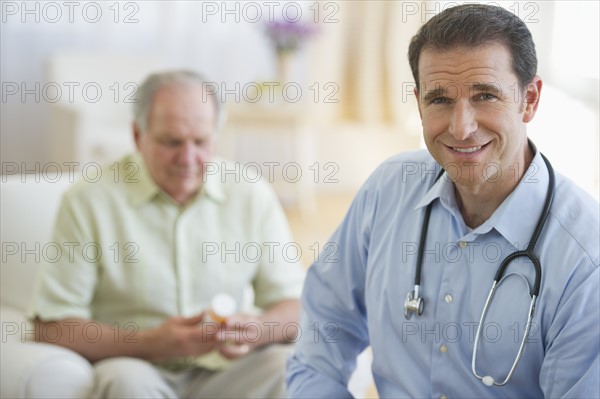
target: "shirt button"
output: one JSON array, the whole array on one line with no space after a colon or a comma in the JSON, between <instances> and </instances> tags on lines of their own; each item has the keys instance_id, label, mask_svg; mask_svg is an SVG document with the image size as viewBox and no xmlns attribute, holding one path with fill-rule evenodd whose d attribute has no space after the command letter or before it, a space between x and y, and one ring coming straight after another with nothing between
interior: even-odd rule
<instances>
[{"instance_id":1,"label":"shirt button","mask_svg":"<svg viewBox=\"0 0 600 399\"><path fill-rule=\"evenodd\" d=\"M463 248L467 247L468 243L465 241L461 240L460 242L459 240L459 245L462 249Z\"/></svg>"},{"instance_id":2,"label":"shirt button","mask_svg":"<svg viewBox=\"0 0 600 399\"><path fill-rule=\"evenodd\" d=\"M443 344L439 347L439 351L442 353L446 353L448 351L448 347L444 344Z\"/></svg>"},{"instance_id":3,"label":"shirt button","mask_svg":"<svg viewBox=\"0 0 600 399\"><path fill-rule=\"evenodd\" d=\"M446 303L450 303L453 302L453 296L450 294L446 294L444 298L444 299Z\"/></svg>"}]
</instances>

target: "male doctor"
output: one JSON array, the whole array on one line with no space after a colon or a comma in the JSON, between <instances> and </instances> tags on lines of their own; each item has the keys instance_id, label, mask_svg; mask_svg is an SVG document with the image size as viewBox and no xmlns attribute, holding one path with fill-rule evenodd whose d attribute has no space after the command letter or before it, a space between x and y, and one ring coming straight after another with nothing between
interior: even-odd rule
<instances>
[{"instance_id":1,"label":"male doctor","mask_svg":"<svg viewBox=\"0 0 600 399\"><path fill-rule=\"evenodd\" d=\"M543 81L536 75L537 59L530 31L520 19L502 8L484 5L464 5L445 10L423 25L409 46L409 60L417 87L416 94L427 149L398 155L383 163L362 187L331 241L340 246L337 260L316 262L309 270L302 297L301 331L315 331L319 334L303 334L288 365L287 380L289 397L350 397L346 386L358 354L371 344L374 378L380 397L499 397L600 397L599 338L600 324L599 203L558 173L553 183L551 167L527 136L526 125L534 119L540 98ZM530 323L528 317L536 282L536 268L531 260L521 257L510 262L499 281L484 318L480 319L501 261L514 252L527 249L540 222L543 226L533 252L541 264L539 291ZM423 253L420 282L415 280L420 249ZM544 223L544 203L553 195L554 199ZM524 349L511 375L522 341ZM546 132L567 138L569 132ZM429 206L431 214L428 223L423 223Z\"/></svg>"}]
</instances>

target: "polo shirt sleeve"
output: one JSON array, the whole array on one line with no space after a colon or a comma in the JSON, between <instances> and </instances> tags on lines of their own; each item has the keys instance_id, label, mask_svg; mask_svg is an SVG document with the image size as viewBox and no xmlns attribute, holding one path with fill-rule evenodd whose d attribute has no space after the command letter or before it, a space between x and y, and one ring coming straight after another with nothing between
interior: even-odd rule
<instances>
[{"instance_id":1,"label":"polo shirt sleeve","mask_svg":"<svg viewBox=\"0 0 600 399\"><path fill-rule=\"evenodd\" d=\"M253 285L255 296L255 305L260 308L265 308L280 301L290 299L300 299L304 277L304 271L300 261L301 249L299 244L293 241L285 214L273 190L266 183L256 184L252 200L252 210L255 214L254 223L257 223L256 230L260 236L259 241L263 246L263 255L253 280Z\"/></svg>"},{"instance_id":2,"label":"polo shirt sleeve","mask_svg":"<svg viewBox=\"0 0 600 399\"><path fill-rule=\"evenodd\" d=\"M32 319L38 317L43 320L54 321L70 317L86 319L91 319L90 303L93 297L97 279L97 257L94 253L96 244L91 238L89 226L86 226L86 208L78 205L78 200L74 193L74 186L63 198L57 215L51 243L62 251L55 262L47 261L41 266L32 301L29 308L28 317Z\"/></svg>"}]
</instances>

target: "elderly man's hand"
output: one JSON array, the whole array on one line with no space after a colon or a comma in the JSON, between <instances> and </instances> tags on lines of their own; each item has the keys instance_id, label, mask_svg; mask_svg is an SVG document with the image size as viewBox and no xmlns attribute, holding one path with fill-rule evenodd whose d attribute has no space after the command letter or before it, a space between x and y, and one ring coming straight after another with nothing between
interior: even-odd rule
<instances>
[{"instance_id":1,"label":"elderly man's hand","mask_svg":"<svg viewBox=\"0 0 600 399\"><path fill-rule=\"evenodd\" d=\"M241 314L237 314L228 318L226 322L217 334L217 339L220 343L218 347L219 352L227 359L236 359L244 356L259 346L269 343L269 331L265 330L266 326L262 324L262 320L259 317Z\"/></svg>"},{"instance_id":2,"label":"elderly man's hand","mask_svg":"<svg viewBox=\"0 0 600 399\"><path fill-rule=\"evenodd\" d=\"M267 308L265 312L258 316L243 314L236 314L228 318L225 324L219 329L216 340L220 342L218 349L223 356L230 359L237 359L264 345L275 343L295 342L299 329L298 321L300 310L300 302L295 299L287 299L273 304Z\"/></svg>"},{"instance_id":3,"label":"elderly man's hand","mask_svg":"<svg viewBox=\"0 0 600 399\"><path fill-rule=\"evenodd\" d=\"M179 317L171 317L158 327L145 332L145 340L151 354L149 357L152 360L164 360L177 357L197 356L205 354L213 350L219 346L219 342L216 340L217 336L218 328L204 328L202 322L205 316L204 312L199 315L187 318Z\"/></svg>"}]
</instances>

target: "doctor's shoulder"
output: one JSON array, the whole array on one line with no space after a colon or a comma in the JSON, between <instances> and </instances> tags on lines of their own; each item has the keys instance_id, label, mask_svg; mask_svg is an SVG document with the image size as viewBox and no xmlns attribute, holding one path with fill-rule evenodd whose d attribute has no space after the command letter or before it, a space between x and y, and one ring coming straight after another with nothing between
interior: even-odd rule
<instances>
[{"instance_id":1,"label":"doctor's shoulder","mask_svg":"<svg viewBox=\"0 0 600 399\"><path fill-rule=\"evenodd\" d=\"M551 218L555 220L569 237L584 251L589 258L592 264L596 267L600 266L600 203L588 193L568 178L558 173L556 175L556 192L553 204L550 213Z\"/></svg>"}]
</instances>

